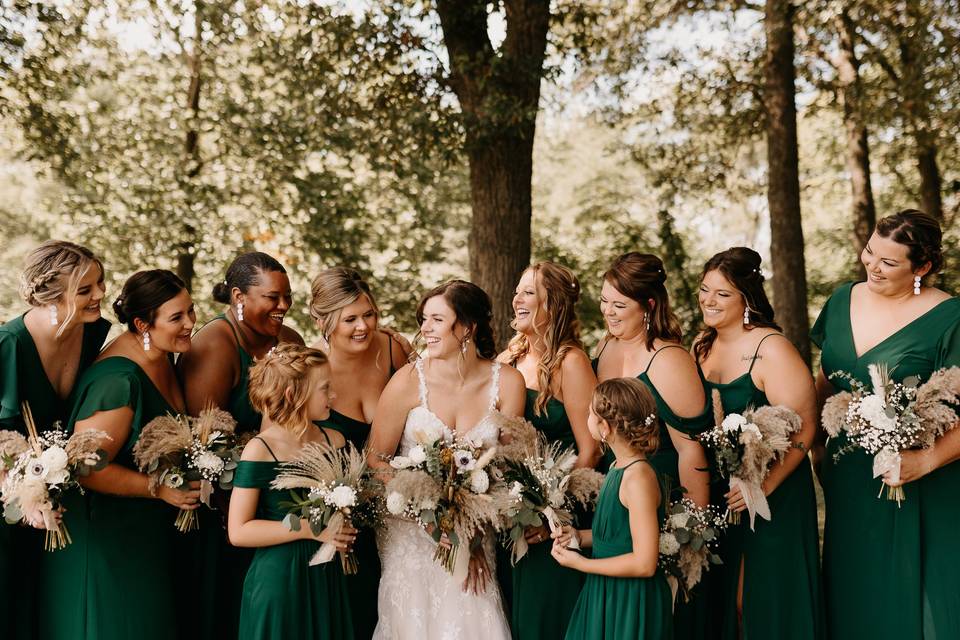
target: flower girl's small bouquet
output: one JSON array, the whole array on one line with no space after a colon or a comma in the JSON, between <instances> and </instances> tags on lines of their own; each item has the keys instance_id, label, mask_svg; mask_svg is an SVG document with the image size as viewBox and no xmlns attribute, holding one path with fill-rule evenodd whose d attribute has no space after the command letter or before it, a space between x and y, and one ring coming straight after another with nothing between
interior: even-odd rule
<instances>
[{"instance_id":1,"label":"flower girl's small bouquet","mask_svg":"<svg viewBox=\"0 0 960 640\"><path fill-rule=\"evenodd\" d=\"M282 522L292 531L299 531L301 518L307 519L314 536L318 535L327 527L340 528L347 524L358 527L375 527L381 515L382 498L379 483L366 474L366 456L349 443L345 449L335 449L319 444L308 444L294 460L282 463L280 472L271 484L274 489L291 489L292 501L286 505L291 509ZM336 546L325 541L309 562L311 566L331 561L336 553ZM339 553L344 574L355 574L359 568L353 551Z\"/></svg>"},{"instance_id":2,"label":"flower girl's small bouquet","mask_svg":"<svg viewBox=\"0 0 960 640\"><path fill-rule=\"evenodd\" d=\"M720 557L716 552L719 536L727 525L726 516L713 504L703 509L687 497L671 504L665 521L661 529L659 541L659 565L665 572L675 601L678 591L683 594L685 602L689 601L690 592L701 580L704 570L709 570L710 566L722 564Z\"/></svg>"},{"instance_id":3,"label":"flower girl's small bouquet","mask_svg":"<svg viewBox=\"0 0 960 640\"><path fill-rule=\"evenodd\" d=\"M236 422L228 412L212 407L201 411L198 417L165 415L154 418L144 427L133 450L134 459L140 470L148 475L151 494L163 485L177 490L193 481L200 481L200 498L202 503L209 507L214 483L224 490L231 488L235 470L239 461L240 450L236 445L234 433ZM195 510L180 509L174 524L180 532L186 532L200 527Z\"/></svg>"},{"instance_id":4,"label":"flower girl's small bouquet","mask_svg":"<svg viewBox=\"0 0 960 640\"><path fill-rule=\"evenodd\" d=\"M496 454L496 447L487 447L468 438L456 438L450 432L436 431L417 433L418 444L410 448L406 456L394 456L389 463L397 471L385 486L386 510L394 516L412 518L422 526L431 528L431 535L437 544L434 558L459 581L466 578L470 553L459 553L461 546L479 543L482 532L489 527L497 528L499 524L499 503L491 493L491 479L486 468ZM449 542L449 546L442 543L443 535Z\"/></svg>"},{"instance_id":5,"label":"flower girl's small bouquet","mask_svg":"<svg viewBox=\"0 0 960 640\"><path fill-rule=\"evenodd\" d=\"M715 452L715 457L720 475L728 480L731 488L740 487L753 529L757 515L769 521L771 515L762 484L768 474L771 464L781 459L794 445L789 436L801 428L802 420L794 411L782 406L765 406L755 409L749 409L742 414L732 413L724 417L719 391L713 390L714 415L716 426L700 435L701 442ZM728 511L728 519L731 524L740 524L740 513Z\"/></svg>"},{"instance_id":6,"label":"flower girl's small bouquet","mask_svg":"<svg viewBox=\"0 0 960 640\"><path fill-rule=\"evenodd\" d=\"M23 401L21 411L28 433L27 438L15 431L0 431L0 498L4 506L4 520L11 525L22 520L32 526L45 529L45 549L53 552L70 544L71 538L66 526L58 516L61 506L61 499L66 491L75 488L82 490L77 478L102 469L108 464L107 453L99 447L110 437L105 432L97 430L82 431L69 436L55 424L53 429L38 434L29 405Z\"/></svg>"},{"instance_id":7,"label":"flower girl's small bouquet","mask_svg":"<svg viewBox=\"0 0 960 640\"><path fill-rule=\"evenodd\" d=\"M887 367L881 364L870 364L868 368L870 379L870 387L844 372L831 373L831 378L843 378L849 381L853 392L840 392L830 397L824 405L822 420L825 429L831 438L844 432L849 444L836 452L835 459L857 447L873 456L873 477L879 477L889 472L893 481L899 481L901 453L906 450L932 446L937 438L955 425L958 419L956 408L960 399L960 368L955 367L935 372L927 382L920 386L918 377L909 375L900 382L892 382ZM902 486L887 486L887 498L900 504L906 498Z\"/></svg>"},{"instance_id":8,"label":"flower girl's small bouquet","mask_svg":"<svg viewBox=\"0 0 960 640\"><path fill-rule=\"evenodd\" d=\"M503 508L503 529L508 532L513 565L528 552L528 544L524 536L525 528L547 525L553 533L573 521L572 511L578 506L589 507L596 501L604 475L592 469L573 469L577 455L572 447L565 448L559 443L548 444L544 436L538 433L532 425L525 423L532 434L519 440L521 446L508 445L503 447L494 464L508 491ZM570 543L576 546L575 537Z\"/></svg>"}]
</instances>

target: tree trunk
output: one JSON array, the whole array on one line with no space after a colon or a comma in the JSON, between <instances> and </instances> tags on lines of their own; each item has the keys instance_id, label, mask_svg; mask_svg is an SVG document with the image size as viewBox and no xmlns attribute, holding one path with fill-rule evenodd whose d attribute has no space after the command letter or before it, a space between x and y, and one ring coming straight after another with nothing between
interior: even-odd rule
<instances>
[{"instance_id":1,"label":"tree trunk","mask_svg":"<svg viewBox=\"0 0 960 640\"><path fill-rule=\"evenodd\" d=\"M512 318L511 299L519 275L529 263L531 247L531 209L532 154L550 12L548 0L504 0L507 30L500 52L494 51L487 34L487 0L437 0L436 7L440 18L451 69L449 81L460 102L466 134L466 150L470 168L472 218L469 242L471 278L491 296L494 308L494 327L499 347L505 345L512 333L509 325Z\"/></svg>"},{"instance_id":2,"label":"tree trunk","mask_svg":"<svg viewBox=\"0 0 960 640\"><path fill-rule=\"evenodd\" d=\"M922 210L939 220L943 221L942 182L937 161L937 146L935 140L935 135L922 124L915 133L917 166L921 180L920 193Z\"/></svg>"},{"instance_id":3,"label":"tree trunk","mask_svg":"<svg viewBox=\"0 0 960 640\"><path fill-rule=\"evenodd\" d=\"M862 109L862 89L859 74L860 63L855 52L855 26L845 7L836 18L836 26L839 37L839 52L834 61L839 73L840 88L846 137L847 154L846 165L850 176L852 196L853 241L857 254L868 241L876 222L876 213L871 182L868 137ZM861 275L865 275L862 264L860 264Z\"/></svg>"},{"instance_id":4,"label":"tree trunk","mask_svg":"<svg viewBox=\"0 0 960 640\"><path fill-rule=\"evenodd\" d=\"M806 360L810 361L809 321L807 313L807 290L805 272L804 247L800 205L795 87L793 24L794 6L787 0L766 0L765 20L766 46L764 101L767 139L768 177L768 200L771 228L771 258L773 273L773 298L778 323Z\"/></svg>"},{"instance_id":5,"label":"tree trunk","mask_svg":"<svg viewBox=\"0 0 960 640\"><path fill-rule=\"evenodd\" d=\"M187 97L187 104L193 123L186 131L184 147L186 159L186 168L185 177L188 185L199 175L202 165L199 146L199 131L195 128L196 120L199 116L202 79L201 70L200 34L202 30L201 5L199 1L194 9L195 35L192 51L189 55L190 81ZM195 272L194 266L195 256L195 242L196 228L189 223L184 225L184 240L178 245L177 274L184 282L188 291L193 292L192 283Z\"/></svg>"}]
</instances>

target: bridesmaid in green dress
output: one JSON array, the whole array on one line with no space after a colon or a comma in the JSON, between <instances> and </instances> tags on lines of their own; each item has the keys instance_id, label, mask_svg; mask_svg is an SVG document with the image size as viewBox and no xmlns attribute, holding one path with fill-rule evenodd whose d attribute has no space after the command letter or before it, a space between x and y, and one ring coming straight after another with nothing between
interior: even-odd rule
<instances>
[{"instance_id":1,"label":"bridesmaid in green dress","mask_svg":"<svg viewBox=\"0 0 960 640\"><path fill-rule=\"evenodd\" d=\"M313 281L310 312L321 332L321 342L314 346L327 353L331 374L332 395L329 417L315 422L320 427L338 432L359 450L365 450L378 399L384 387L395 372L407 363L412 348L403 337L378 326L379 311L369 286L357 271L342 266L321 271ZM355 547L359 568L357 573L346 578L353 618L354 637L358 640L370 640L378 621L377 596L380 578L380 562L374 531L366 529L359 532Z\"/></svg>"},{"instance_id":2,"label":"bridesmaid in green dress","mask_svg":"<svg viewBox=\"0 0 960 640\"><path fill-rule=\"evenodd\" d=\"M26 259L21 276L21 295L30 308L27 312L0 326L0 429L18 431L26 435L26 428L21 415L21 402L28 402L39 431L47 430L56 422L66 423L70 408L69 400L77 380L96 358L110 328L110 323L101 316L100 305L105 290L102 263L86 248L65 241L47 241L31 252ZM43 534L27 527L10 525L0 520L0 637L16 640L34 638L37 619L35 568L42 558Z\"/></svg>"},{"instance_id":3,"label":"bridesmaid in green dress","mask_svg":"<svg viewBox=\"0 0 960 640\"><path fill-rule=\"evenodd\" d=\"M648 458L668 488L666 497L668 501L679 497L679 487L686 489L686 496L701 506L707 505L710 497L706 453L695 436L711 426L712 414L693 358L680 343L682 333L679 322L670 309L668 293L665 287L666 275L661 260L654 255L631 252L618 257L604 275L600 301L608 332L601 344L595 362L598 381L621 377L636 377L648 387L656 403L660 426L659 449ZM677 640L703 640L714 637L709 629L709 583L704 581L694 589L689 602L677 601L674 613L674 633Z\"/></svg>"},{"instance_id":4,"label":"bridesmaid in green dress","mask_svg":"<svg viewBox=\"0 0 960 640\"><path fill-rule=\"evenodd\" d=\"M738 413L769 404L786 406L802 417L802 428L792 439L795 447L771 467L762 487L773 517L769 521L758 517L753 530L747 517L728 529L719 547L723 564L711 570L713 602L717 612L717 637L723 640L776 638L780 640L815 640L825 637L819 559L817 512L811 466L807 454L816 433L816 397L813 379L805 362L774 322L774 312L764 292L760 255L749 248L735 247L715 255L705 265L698 299L706 327L693 346L707 389L719 391L725 413ZM746 507L739 489L725 492L723 499L730 511L741 512Z\"/></svg>"},{"instance_id":5,"label":"bridesmaid in green dress","mask_svg":"<svg viewBox=\"0 0 960 640\"><path fill-rule=\"evenodd\" d=\"M907 498L901 505L878 496L881 481L872 477L872 457L858 449L835 458L845 443L843 435L828 440L820 471L826 504L823 562L828 631L832 638L918 640L960 638L960 549L957 545L956 523L960 521L960 463L960 429L955 428L940 438L931 449L903 452L899 482L884 478L891 485L902 484ZM821 370L817 383L821 398L850 387L848 381L830 374L842 371L869 385L869 364L886 363L894 381L915 375L924 380L940 368L960 365L960 300L922 282L942 268L941 230L936 220L918 211L906 210L882 219L860 255L867 274L866 282L842 285L827 302L812 331L812 338L822 349Z\"/></svg>"},{"instance_id":6,"label":"bridesmaid in green dress","mask_svg":"<svg viewBox=\"0 0 960 640\"><path fill-rule=\"evenodd\" d=\"M331 542L340 550L351 548L356 532L352 527L328 528L315 537L305 520L298 531L291 531L281 522L287 512L280 505L289 500L289 492L272 489L269 484L278 474L280 462L293 459L308 443L320 443L337 448L345 447L346 439L339 432L318 427L311 421L327 419L331 394L330 368L322 351L286 343L268 354L250 370L250 396L252 404L263 417L260 433L246 445L236 473L229 511L228 529L231 543L239 546L257 548L243 585L239 640L270 640L284 638L300 640L351 640L353 636L349 599L339 559L311 567L309 562L321 542Z\"/></svg>"},{"instance_id":7,"label":"bridesmaid in green dress","mask_svg":"<svg viewBox=\"0 0 960 640\"><path fill-rule=\"evenodd\" d=\"M130 277L113 306L118 318L129 329L111 343L78 382L69 425L74 431L103 430L112 438L103 445L111 461L105 468L80 480L88 492L71 495L63 516L74 542L63 550L44 555L42 601L56 604L40 622L40 637L52 640L117 640L133 638L164 640L189 636L190 629L178 629L182 610L193 606L193 599L180 596L192 588L177 572L180 564L174 550L176 508L195 509L199 504L198 482L185 491L151 484L146 475L137 471L131 453L143 427L156 416L184 412L184 399L172 365L172 354L190 350L190 335L195 323L192 299L179 278L168 270L141 271Z\"/></svg>"},{"instance_id":8,"label":"bridesmaid in green dress","mask_svg":"<svg viewBox=\"0 0 960 640\"><path fill-rule=\"evenodd\" d=\"M660 529L666 516L659 474L646 457L657 449L660 427L650 417L655 415L656 405L647 386L635 378L618 378L598 384L590 407L588 426L593 437L605 443L616 457L602 486L591 530L575 530L569 526L555 536L552 554L560 564L588 574L565 636L569 640L669 640L673 638L672 594L662 570L658 566ZM575 536L581 548L592 548L592 558L587 558L566 546Z\"/></svg>"},{"instance_id":9,"label":"bridesmaid in green dress","mask_svg":"<svg viewBox=\"0 0 960 640\"><path fill-rule=\"evenodd\" d=\"M250 252L238 256L228 267L224 281L217 283L213 290L214 299L229 306L227 310L202 327L194 337L192 350L179 358L178 371L186 394L187 410L190 415L198 415L203 408L211 404L229 412L237 422L237 432L243 437L250 437L259 430L261 417L252 407L248 395L249 369L255 361L281 342L304 343L298 333L281 322L291 305L291 288L285 269L277 260L262 252ZM244 576L252 558L252 551L229 546L224 529L228 494L217 489L213 498L219 512L203 509L200 513L200 529L188 534L195 555L191 581L202 586L198 589L205 601L197 610L199 617L195 622L199 635L213 635L223 640L235 640L238 631L240 592Z\"/></svg>"},{"instance_id":10,"label":"bridesmaid in green dress","mask_svg":"<svg viewBox=\"0 0 960 640\"><path fill-rule=\"evenodd\" d=\"M590 398L597 382L580 339L575 308L580 295L580 285L574 274L567 268L551 262L542 262L529 267L520 278L512 303L515 316L513 326L517 332L506 351L499 355L499 360L517 368L523 376L527 389L525 416L549 441L575 447L578 454L575 466L593 468L599 460L599 450L587 427ZM498 560L498 574L508 573L512 585L510 614L513 637L518 640L562 638L565 633L570 616L583 584L583 574L558 565L550 555L549 529L543 525L528 528L524 534L529 546L527 554L510 570L509 554ZM502 565L509 571L500 571Z\"/></svg>"}]
</instances>

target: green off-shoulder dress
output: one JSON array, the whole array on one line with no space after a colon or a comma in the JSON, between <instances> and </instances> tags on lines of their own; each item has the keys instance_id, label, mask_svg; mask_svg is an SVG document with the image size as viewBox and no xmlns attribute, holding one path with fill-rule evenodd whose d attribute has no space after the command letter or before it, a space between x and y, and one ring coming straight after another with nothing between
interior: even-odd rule
<instances>
[{"instance_id":1,"label":"green off-shoulder dress","mask_svg":"<svg viewBox=\"0 0 960 640\"><path fill-rule=\"evenodd\" d=\"M512 591L511 624L513 637L519 640L537 639L552 640L563 637L584 582L583 573L559 565L551 554L551 540L531 545L526 554L511 570ZM527 389L525 418L547 437L548 442L559 442L565 447L576 446L571 425L562 402L554 398L550 398L541 414L537 415L534 410L539 391ZM497 562L510 562L509 551L504 559Z\"/></svg>"},{"instance_id":2,"label":"green off-shoulder dress","mask_svg":"<svg viewBox=\"0 0 960 640\"><path fill-rule=\"evenodd\" d=\"M44 370L35 342L26 327L22 315L0 326L0 429L18 431L26 436L26 428L21 415L21 401L28 402L37 428L41 431L48 429L56 422L62 422L64 427L70 411L70 395L62 399L53 388ZM19 525L8 525L0 518L0 638L15 640L34 638L38 615L36 595L38 574L36 570L43 553L43 532ZM111 326L109 322L102 318L83 326L80 360L78 366L77 381L96 358Z\"/></svg>"},{"instance_id":3,"label":"green off-shoulder dress","mask_svg":"<svg viewBox=\"0 0 960 640\"><path fill-rule=\"evenodd\" d=\"M772 517L770 521L757 517L754 530L750 529L749 515L744 512L739 525L730 525L722 538L719 550L723 564L710 570L717 572L712 586L719 627L716 637L725 640L818 640L825 637L823 603L819 566L819 542L815 492L810 462L806 458L767 498ZM750 370L728 383L715 383L703 379L709 394L714 388L719 391L725 413L742 413L748 409L769 405L766 395L754 385ZM737 596L741 559L743 566L742 635L738 634Z\"/></svg>"},{"instance_id":4,"label":"green off-shoulder dress","mask_svg":"<svg viewBox=\"0 0 960 640\"><path fill-rule=\"evenodd\" d=\"M960 463L949 464L903 487L907 498L900 506L880 494L883 484L872 476L872 457L858 449L835 457L846 442L842 434L829 440L821 474L826 506L823 565L828 634L846 640L936 640L960 638L960 547L957 529L960 520ZM810 335L821 348L824 375L844 371L869 386L868 364L885 363L896 382L914 374L924 381L937 369L960 365L960 298L947 299L862 354L857 355L850 320L851 283L838 288L824 307ZM836 390L850 390L849 382L834 376L829 380Z\"/></svg>"},{"instance_id":5,"label":"green off-shoulder dress","mask_svg":"<svg viewBox=\"0 0 960 640\"><path fill-rule=\"evenodd\" d=\"M68 503L64 518L74 541L64 549L44 556L41 599L51 604L49 613L40 619L40 636L46 640L167 640L178 637L179 610L190 606L192 586L178 575L177 569L183 567L176 554L175 508L156 498L121 497L89 490ZM134 412L129 435L112 462L135 470L132 451L144 426L157 416L176 413L139 365L124 357L109 357L93 364L85 373L75 390L75 402L69 421L70 428L98 412L128 407Z\"/></svg>"},{"instance_id":6,"label":"green off-shoulder dress","mask_svg":"<svg viewBox=\"0 0 960 640\"><path fill-rule=\"evenodd\" d=\"M239 640L352 640L353 636L349 598L339 559L309 567L309 561L319 547L319 543L312 540L298 540L291 542L257 549L244 581L241 604ZM260 489L256 518L279 521L287 514L280 503L291 500L288 492L271 489L269 484L278 474L279 462L241 461L236 469L234 487Z\"/></svg>"},{"instance_id":7,"label":"green off-shoulder dress","mask_svg":"<svg viewBox=\"0 0 960 640\"><path fill-rule=\"evenodd\" d=\"M625 578L588 574L573 613L565 636L566 640L673 640L672 596L670 588L662 572L659 568L654 576L647 578ZM632 552L633 546L629 523L629 512L619 500L619 491L624 471L628 466L621 468L610 468L601 489L592 526L593 541L592 554L593 558L608 558ZM661 527L665 516L662 499L657 514ZM646 462L638 459L633 464Z\"/></svg>"}]
</instances>

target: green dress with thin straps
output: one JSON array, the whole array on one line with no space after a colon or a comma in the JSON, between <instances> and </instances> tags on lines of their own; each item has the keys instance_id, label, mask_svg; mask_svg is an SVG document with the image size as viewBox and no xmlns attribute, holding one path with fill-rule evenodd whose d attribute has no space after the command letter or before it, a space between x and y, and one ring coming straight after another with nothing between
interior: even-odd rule
<instances>
[{"instance_id":1,"label":"green dress with thin straps","mask_svg":"<svg viewBox=\"0 0 960 640\"><path fill-rule=\"evenodd\" d=\"M28 402L37 428L41 431L48 429L56 422L65 422L69 416L70 396L61 398L51 384L47 376L34 341L26 327L22 315L0 326L0 429L18 431L26 436L26 428L21 415L21 401ZM0 638L19 640L34 637L38 615L36 593L36 567L42 558L44 533L25 526L7 524L0 518ZM109 322L102 318L83 326L80 358L77 373L77 380L96 358L111 326Z\"/></svg>"},{"instance_id":2,"label":"green dress with thin straps","mask_svg":"<svg viewBox=\"0 0 960 640\"><path fill-rule=\"evenodd\" d=\"M74 540L66 549L44 555L41 600L51 604L50 611L40 620L40 637L51 640L167 640L178 637L179 611L189 605L191 585L178 576L179 561L176 552L175 508L158 499L115 496L89 490L84 495L72 494L63 518ZM100 360L87 370L77 386L69 427L99 412L128 407L134 412L129 435L112 462L135 470L132 451L144 426L157 416L175 413L144 371L132 360L117 356Z\"/></svg>"},{"instance_id":3,"label":"green dress with thin straps","mask_svg":"<svg viewBox=\"0 0 960 640\"><path fill-rule=\"evenodd\" d=\"M565 636L566 640L673 640L672 593L662 570L658 568L654 576L647 578L627 578L588 574L573 613ZM623 473L628 466L621 468L611 467L602 485L592 526L593 541L592 554L594 558L608 558L632 552L633 546L629 523L629 512L620 501L619 494ZM662 526L665 514L662 498L657 510L658 520ZM645 462L637 459L633 464Z\"/></svg>"},{"instance_id":4,"label":"green dress with thin straps","mask_svg":"<svg viewBox=\"0 0 960 640\"><path fill-rule=\"evenodd\" d=\"M242 347L236 330L224 314L219 314L211 322L221 320L227 323L235 339L239 363L239 377L236 385L229 392L226 409L237 422L236 432L239 434L249 432L259 432L262 416L252 406L249 399L249 371L254 363L254 358Z\"/></svg>"},{"instance_id":5,"label":"green dress with thin straps","mask_svg":"<svg viewBox=\"0 0 960 640\"><path fill-rule=\"evenodd\" d=\"M831 638L883 640L934 640L960 638L960 547L957 543L957 524L960 520L960 463L953 462L916 481L903 486L907 498L900 506L880 495L881 481L872 477L872 457L858 449L834 458L846 442L842 434L829 440L821 474L826 506L823 566L828 631ZM852 282L840 287L825 305L810 335L822 350L822 366L825 376L842 371L869 385L868 364L885 363L896 382L914 374L924 380L941 367L960 366L960 298L946 300L860 355L856 353L849 314ZM850 390L848 381L834 377L830 382L837 390Z\"/></svg>"},{"instance_id":6,"label":"green dress with thin straps","mask_svg":"<svg viewBox=\"0 0 960 640\"><path fill-rule=\"evenodd\" d=\"M537 639L550 640L563 637L584 581L583 573L559 565L551 554L551 540L530 545L528 552L511 570L512 589L511 624L514 639L519 640ZM534 410L539 391L527 389L525 416L551 443L559 442L566 447L576 447L571 425L562 402L550 397L541 415L537 415ZM510 564L509 552L504 560L498 559L498 563L503 561Z\"/></svg>"},{"instance_id":7,"label":"green dress with thin straps","mask_svg":"<svg viewBox=\"0 0 960 640\"><path fill-rule=\"evenodd\" d=\"M772 517L770 521L757 517L754 530L750 529L749 517L744 513L739 525L730 525L722 538L719 550L723 564L710 570L715 573L711 582L719 632L716 637L725 640L817 640L825 638L823 601L819 568L819 537L815 494L811 466L808 459L804 460L767 498ZM719 391L724 413L742 413L748 408L757 408L769 404L765 394L755 386L751 375L755 357L748 372L728 383L716 383L703 379L709 394L715 389ZM741 559L743 567L742 635L738 635L737 596Z\"/></svg>"},{"instance_id":8,"label":"green dress with thin straps","mask_svg":"<svg viewBox=\"0 0 960 640\"><path fill-rule=\"evenodd\" d=\"M257 548L243 584L239 640L349 640L353 638L350 604L345 577L338 559L311 567L308 562L321 545L313 540L297 540L287 543ZM241 461L236 469L234 487L259 489L256 519L281 521L287 512L280 504L291 499L288 492L270 488L270 484L279 472L279 462Z\"/></svg>"}]
</instances>

